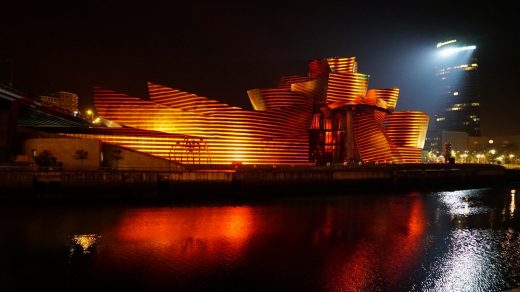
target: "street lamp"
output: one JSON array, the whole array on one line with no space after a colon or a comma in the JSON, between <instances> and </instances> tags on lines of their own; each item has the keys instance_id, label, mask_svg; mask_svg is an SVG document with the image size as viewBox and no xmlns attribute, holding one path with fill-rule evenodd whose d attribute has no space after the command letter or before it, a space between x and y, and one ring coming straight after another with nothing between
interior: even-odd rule
<instances>
[{"instance_id":1,"label":"street lamp","mask_svg":"<svg viewBox=\"0 0 520 292\"><path fill-rule=\"evenodd\" d=\"M93 111L91 109L87 109L86 114L89 121L92 121Z\"/></svg>"},{"instance_id":2,"label":"street lamp","mask_svg":"<svg viewBox=\"0 0 520 292\"><path fill-rule=\"evenodd\" d=\"M509 159L509 163L512 164L514 163L514 159L515 155L514 154L510 154L508 155Z\"/></svg>"}]
</instances>

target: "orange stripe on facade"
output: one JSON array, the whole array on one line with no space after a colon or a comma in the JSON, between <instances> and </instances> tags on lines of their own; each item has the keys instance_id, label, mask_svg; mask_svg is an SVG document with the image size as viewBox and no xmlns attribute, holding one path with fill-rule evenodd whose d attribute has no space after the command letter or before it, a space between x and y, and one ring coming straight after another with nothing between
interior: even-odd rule
<instances>
[{"instance_id":1,"label":"orange stripe on facade","mask_svg":"<svg viewBox=\"0 0 520 292\"><path fill-rule=\"evenodd\" d=\"M357 73L357 63L355 57L314 60L310 62L308 76L287 76L282 78L279 87L247 91L255 110L247 110L194 94L148 82L150 100L145 100L97 87L94 92L94 101L97 112L102 117L125 126L151 131L185 135L203 144L207 151L201 154L201 160L225 164L237 161L250 164L309 163L309 129L318 130L326 127L320 125L319 110L329 112L350 110L355 112L353 124L357 155L364 162L416 162L421 160L420 150L424 142L429 116L419 112L394 112L400 89L368 89L368 75ZM184 140L180 138L135 137L130 135L85 135L81 137L100 139L105 142L123 146L165 158L171 158L172 149ZM326 132L327 147L340 147L345 130L341 124L333 127L338 132Z\"/></svg>"}]
</instances>

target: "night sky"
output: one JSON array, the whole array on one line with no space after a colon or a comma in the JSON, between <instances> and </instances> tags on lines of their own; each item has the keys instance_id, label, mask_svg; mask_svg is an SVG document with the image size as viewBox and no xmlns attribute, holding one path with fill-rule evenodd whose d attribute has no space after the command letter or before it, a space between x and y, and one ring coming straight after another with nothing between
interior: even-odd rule
<instances>
[{"instance_id":1,"label":"night sky","mask_svg":"<svg viewBox=\"0 0 520 292\"><path fill-rule=\"evenodd\" d=\"M464 5L437 2L425 7L357 3L317 1L312 5L302 1L287 4L249 1L230 3L220 1L177 4L172 1L143 1L137 4L124 3L110 4L106 1L73 1L66 5L42 1L34 5L2 4L0 54L2 83L8 83L10 63L14 70L13 87L34 95L61 90L79 93L81 108L90 107L92 86L99 85L146 97L146 81L151 81L244 107L251 107L245 90L275 86L281 75L305 75L307 63L311 59L335 56L357 56L359 64L358 71L370 75L369 88L401 87L398 110L417 109L432 113L438 104L435 98L435 46L437 42L453 38L473 39L478 47L481 85L482 129L484 135L520 134L519 63L519 55L516 41L520 39L515 8L502 5L479 6L476 2Z\"/></svg>"}]
</instances>

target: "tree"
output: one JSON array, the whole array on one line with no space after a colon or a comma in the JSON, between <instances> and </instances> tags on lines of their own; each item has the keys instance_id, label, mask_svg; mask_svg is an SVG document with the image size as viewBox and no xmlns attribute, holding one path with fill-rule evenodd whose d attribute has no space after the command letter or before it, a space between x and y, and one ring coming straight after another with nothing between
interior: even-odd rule
<instances>
[{"instance_id":1,"label":"tree","mask_svg":"<svg viewBox=\"0 0 520 292\"><path fill-rule=\"evenodd\" d=\"M52 154L52 152L48 150L44 150L37 155L33 157L36 164L41 167L49 167L56 166L58 165L56 157Z\"/></svg>"},{"instance_id":2,"label":"tree","mask_svg":"<svg viewBox=\"0 0 520 292\"><path fill-rule=\"evenodd\" d=\"M74 159L82 161L81 162L81 166L83 167L83 161L87 159L88 157L88 152L82 149L75 151Z\"/></svg>"},{"instance_id":3,"label":"tree","mask_svg":"<svg viewBox=\"0 0 520 292\"><path fill-rule=\"evenodd\" d=\"M117 148L115 149L113 149L111 155L112 155L112 159L114 159L116 166L116 170L118 167L118 161L122 159L122 153L121 149Z\"/></svg>"}]
</instances>

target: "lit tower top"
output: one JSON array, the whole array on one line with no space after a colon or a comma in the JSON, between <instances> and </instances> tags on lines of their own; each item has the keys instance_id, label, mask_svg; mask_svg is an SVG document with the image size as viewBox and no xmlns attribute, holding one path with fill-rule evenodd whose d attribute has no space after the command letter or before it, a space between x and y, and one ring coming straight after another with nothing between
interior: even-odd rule
<instances>
[{"instance_id":1,"label":"lit tower top","mask_svg":"<svg viewBox=\"0 0 520 292\"><path fill-rule=\"evenodd\" d=\"M438 57L436 71L440 84L440 89L439 96L441 108L438 112L434 120L438 131L452 131L465 132L472 136L480 136L480 93L478 87L478 64L476 56L477 45L465 44L454 39L437 43Z\"/></svg>"}]
</instances>

